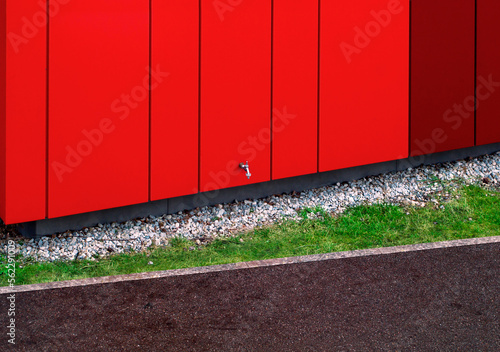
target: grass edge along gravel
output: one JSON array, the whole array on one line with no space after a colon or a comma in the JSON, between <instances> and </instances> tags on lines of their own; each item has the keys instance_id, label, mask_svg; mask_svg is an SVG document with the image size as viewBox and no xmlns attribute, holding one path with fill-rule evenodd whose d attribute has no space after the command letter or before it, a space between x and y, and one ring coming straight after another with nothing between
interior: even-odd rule
<instances>
[{"instance_id":1,"label":"grass edge along gravel","mask_svg":"<svg viewBox=\"0 0 500 352\"><path fill-rule=\"evenodd\" d=\"M478 185L461 186L457 187L448 186L423 207L405 205L385 204L363 205L350 208L340 215L330 215L321 208L303 209L301 213L302 221L287 221L227 238L219 238L207 243L196 242L182 238L173 238L167 247L154 248L146 252L121 254L92 261L86 260L37 263L19 260L16 270L16 285L29 284L156 271L242 262L364 249L493 236L500 235L500 192L489 187L482 187ZM2 266L0 270L0 286L7 286L7 275L4 269L6 259L4 255L0 259Z\"/></svg>"}]
</instances>

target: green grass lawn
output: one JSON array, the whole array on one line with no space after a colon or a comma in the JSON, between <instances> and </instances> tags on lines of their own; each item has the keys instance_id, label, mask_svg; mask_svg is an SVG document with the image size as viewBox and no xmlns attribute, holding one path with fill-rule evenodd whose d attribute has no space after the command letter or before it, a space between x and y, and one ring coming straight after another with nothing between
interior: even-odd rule
<instances>
[{"instance_id":1,"label":"green grass lawn","mask_svg":"<svg viewBox=\"0 0 500 352\"><path fill-rule=\"evenodd\" d=\"M331 216L320 209L306 209L302 211L303 221L285 221L281 224L259 229L230 238L214 240L210 243L198 246L194 242L179 238L173 239L168 247L152 249L146 253L121 254L101 260L45 263L22 263L23 268L16 267L16 285L113 275L134 273L229 263L361 249L500 235L500 192L473 185L456 188L448 187L451 197L447 200L436 198L438 203L430 203L424 207L413 207L389 205L380 205L360 206L349 209L340 216ZM0 286L7 286L7 277L4 269L0 273ZM315 213L315 219L309 219L307 213ZM4 255L1 263L5 262Z\"/></svg>"}]
</instances>

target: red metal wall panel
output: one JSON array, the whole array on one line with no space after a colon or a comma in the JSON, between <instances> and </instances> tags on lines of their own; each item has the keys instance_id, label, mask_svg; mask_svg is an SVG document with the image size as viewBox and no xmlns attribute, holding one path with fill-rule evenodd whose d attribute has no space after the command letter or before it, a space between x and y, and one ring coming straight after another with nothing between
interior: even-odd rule
<instances>
[{"instance_id":1,"label":"red metal wall panel","mask_svg":"<svg viewBox=\"0 0 500 352\"><path fill-rule=\"evenodd\" d=\"M222 1L202 0L201 75L201 190L205 191L270 180L271 97L270 93L271 81L271 0L247 1ZM239 163L248 161L252 175L249 181L245 176L245 172L238 168Z\"/></svg>"},{"instance_id":2,"label":"red metal wall panel","mask_svg":"<svg viewBox=\"0 0 500 352\"><path fill-rule=\"evenodd\" d=\"M46 96L46 5L45 1L31 0L27 1L3 1L1 5L2 17L1 24L3 28L0 53L1 57L2 82L0 122L2 145L0 152L2 156L0 171L2 175L2 197L1 216L6 223L16 223L44 219L46 211Z\"/></svg>"},{"instance_id":3,"label":"red metal wall panel","mask_svg":"<svg viewBox=\"0 0 500 352\"><path fill-rule=\"evenodd\" d=\"M478 145L500 142L500 73L500 4L499 0L477 0L477 77L476 90L478 107L477 110L477 120L476 141Z\"/></svg>"},{"instance_id":4,"label":"red metal wall panel","mask_svg":"<svg viewBox=\"0 0 500 352\"><path fill-rule=\"evenodd\" d=\"M155 200L191 194L198 192L198 168L199 156L198 137L199 59L199 0L152 0L152 67L168 73L164 81L153 86L151 108L151 199Z\"/></svg>"},{"instance_id":5,"label":"red metal wall panel","mask_svg":"<svg viewBox=\"0 0 500 352\"><path fill-rule=\"evenodd\" d=\"M408 1L367 0L367 1L321 1L320 84L320 172L403 158L408 156L408 119L409 5Z\"/></svg>"},{"instance_id":6,"label":"red metal wall panel","mask_svg":"<svg viewBox=\"0 0 500 352\"><path fill-rule=\"evenodd\" d=\"M59 13L50 20L49 101L49 217L57 217L144 202L148 201L149 121L148 117L149 49L149 0L74 0L61 7Z\"/></svg>"},{"instance_id":7,"label":"red metal wall panel","mask_svg":"<svg viewBox=\"0 0 500 352\"><path fill-rule=\"evenodd\" d=\"M474 146L474 59L475 37L475 0L413 0L412 5L412 21L411 38L412 42L411 63L411 155L414 156Z\"/></svg>"},{"instance_id":8,"label":"red metal wall panel","mask_svg":"<svg viewBox=\"0 0 500 352\"><path fill-rule=\"evenodd\" d=\"M317 171L317 156L318 116L317 111L318 95L318 0L274 0L273 46L273 107L272 178L276 179L313 173Z\"/></svg>"}]
</instances>

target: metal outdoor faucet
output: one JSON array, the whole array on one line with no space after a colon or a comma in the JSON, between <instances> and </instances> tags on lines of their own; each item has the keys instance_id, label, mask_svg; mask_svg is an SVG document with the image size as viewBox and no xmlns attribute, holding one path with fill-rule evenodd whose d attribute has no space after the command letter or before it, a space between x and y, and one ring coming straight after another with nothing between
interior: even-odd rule
<instances>
[{"instance_id":1,"label":"metal outdoor faucet","mask_svg":"<svg viewBox=\"0 0 500 352\"><path fill-rule=\"evenodd\" d=\"M249 165L247 160L246 163L246 164L241 163L240 162L239 167L242 169L246 171L246 175L249 180L251 176L251 174L249 169Z\"/></svg>"}]
</instances>

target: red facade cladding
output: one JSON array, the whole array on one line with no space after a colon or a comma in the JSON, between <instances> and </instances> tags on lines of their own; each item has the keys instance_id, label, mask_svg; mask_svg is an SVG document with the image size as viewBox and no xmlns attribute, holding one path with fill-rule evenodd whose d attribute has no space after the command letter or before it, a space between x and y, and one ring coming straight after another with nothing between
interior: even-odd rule
<instances>
[{"instance_id":1,"label":"red facade cladding","mask_svg":"<svg viewBox=\"0 0 500 352\"><path fill-rule=\"evenodd\" d=\"M148 119L149 49L149 0L71 0L50 20L49 103L49 217L56 217L146 202L148 198L149 123Z\"/></svg>"},{"instance_id":2,"label":"red facade cladding","mask_svg":"<svg viewBox=\"0 0 500 352\"><path fill-rule=\"evenodd\" d=\"M318 78L318 0L274 0L273 43L273 103L272 178L276 179L308 174L317 172Z\"/></svg>"},{"instance_id":3,"label":"red facade cladding","mask_svg":"<svg viewBox=\"0 0 500 352\"><path fill-rule=\"evenodd\" d=\"M45 1L27 0L25 1L2 1L0 5L0 111L0 217L8 224L36 220L45 218L46 189L46 41L45 35L47 20L45 9L46 5Z\"/></svg>"},{"instance_id":4,"label":"red facade cladding","mask_svg":"<svg viewBox=\"0 0 500 352\"><path fill-rule=\"evenodd\" d=\"M270 179L271 101L271 0L243 1L232 5L220 6L220 2L209 0L202 0L201 43L201 191L206 191L266 181ZM249 162L251 178L247 179L245 172L237 165Z\"/></svg>"},{"instance_id":5,"label":"red facade cladding","mask_svg":"<svg viewBox=\"0 0 500 352\"><path fill-rule=\"evenodd\" d=\"M500 45L500 2L493 0L341 0L275 0L231 1L195 0L28 0L0 2L0 217L9 224L59 217L278 179L405 158L461 148L490 143L500 142ZM239 164L249 162L250 179ZM477 52L477 77L475 73L475 48ZM475 120L475 97L478 107Z\"/></svg>"},{"instance_id":6,"label":"red facade cladding","mask_svg":"<svg viewBox=\"0 0 500 352\"><path fill-rule=\"evenodd\" d=\"M409 1L384 0L350 1L321 1L320 64L320 131L319 170L325 171L404 158L408 156L408 123Z\"/></svg>"},{"instance_id":7,"label":"red facade cladding","mask_svg":"<svg viewBox=\"0 0 500 352\"><path fill-rule=\"evenodd\" d=\"M477 75L476 90L477 102L476 141L478 145L500 142L500 44L500 2L497 0L477 0Z\"/></svg>"},{"instance_id":8,"label":"red facade cladding","mask_svg":"<svg viewBox=\"0 0 500 352\"><path fill-rule=\"evenodd\" d=\"M414 156L474 146L474 98L475 0L413 0L412 4L411 55L411 155Z\"/></svg>"},{"instance_id":9,"label":"red facade cladding","mask_svg":"<svg viewBox=\"0 0 500 352\"><path fill-rule=\"evenodd\" d=\"M198 116L199 80L199 0L152 0L152 66L155 71L164 72L161 82L153 82L151 96L151 200L156 200L197 193L198 188L199 120Z\"/></svg>"}]
</instances>

